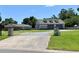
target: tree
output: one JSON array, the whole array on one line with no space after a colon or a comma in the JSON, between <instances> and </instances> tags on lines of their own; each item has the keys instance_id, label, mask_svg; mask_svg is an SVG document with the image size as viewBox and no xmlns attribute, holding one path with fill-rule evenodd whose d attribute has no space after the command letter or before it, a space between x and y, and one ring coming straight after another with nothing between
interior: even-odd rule
<instances>
[{"instance_id":1,"label":"tree","mask_svg":"<svg viewBox=\"0 0 79 59\"><path fill-rule=\"evenodd\" d=\"M32 16L28 18L24 18L22 24L28 24L32 26L32 28L35 28L35 26L37 19L33 16Z\"/></svg>"},{"instance_id":2,"label":"tree","mask_svg":"<svg viewBox=\"0 0 79 59\"><path fill-rule=\"evenodd\" d=\"M22 24L28 24L29 20L29 18L24 18Z\"/></svg>"},{"instance_id":3,"label":"tree","mask_svg":"<svg viewBox=\"0 0 79 59\"><path fill-rule=\"evenodd\" d=\"M66 16L67 12L67 10L65 9L61 9L60 13L59 14L59 18L63 20L67 18Z\"/></svg>"},{"instance_id":4,"label":"tree","mask_svg":"<svg viewBox=\"0 0 79 59\"><path fill-rule=\"evenodd\" d=\"M79 8L77 8L77 11L79 11Z\"/></svg>"},{"instance_id":5,"label":"tree","mask_svg":"<svg viewBox=\"0 0 79 59\"><path fill-rule=\"evenodd\" d=\"M65 22L66 27L73 27L75 25L79 25L79 16L76 16L72 17L70 19L66 19Z\"/></svg>"},{"instance_id":6,"label":"tree","mask_svg":"<svg viewBox=\"0 0 79 59\"><path fill-rule=\"evenodd\" d=\"M72 16L76 16L78 14L76 13L75 13L74 9L70 8L67 10L67 15L66 13L67 18L71 18Z\"/></svg>"},{"instance_id":7,"label":"tree","mask_svg":"<svg viewBox=\"0 0 79 59\"><path fill-rule=\"evenodd\" d=\"M14 24L17 24L19 22L15 21L14 20Z\"/></svg>"},{"instance_id":8,"label":"tree","mask_svg":"<svg viewBox=\"0 0 79 59\"><path fill-rule=\"evenodd\" d=\"M0 36L2 36L2 30L4 27L1 22L2 20L1 15L0 17Z\"/></svg>"},{"instance_id":9,"label":"tree","mask_svg":"<svg viewBox=\"0 0 79 59\"><path fill-rule=\"evenodd\" d=\"M64 9L61 9L60 13L59 14L59 18L63 20L71 18L73 16L77 16L77 13L73 10L75 9L69 8L68 10Z\"/></svg>"},{"instance_id":10,"label":"tree","mask_svg":"<svg viewBox=\"0 0 79 59\"><path fill-rule=\"evenodd\" d=\"M17 21L13 20L13 18L7 18L3 21L1 22L5 25L10 24L17 24Z\"/></svg>"},{"instance_id":11,"label":"tree","mask_svg":"<svg viewBox=\"0 0 79 59\"><path fill-rule=\"evenodd\" d=\"M2 21L2 17L0 15L0 21Z\"/></svg>"},{"instance_id":12,"label":"tree","mask_svg":"<svg viewBox=\"0 0 79 59\"><path fill-rule=\"evenodd\" d=\"M54 15L50 18L55 19L56 19L58 18Z\"/></svg>"},{"instance_id":13,"label":"tree","mask_svg":"<svg viewBox=\"0 0 79 59\"><path fill-rule=\"evenodd\" d=\"M31 16L30 19L31 23L33 28L35 28L35 26L37 19L33 16Z\"/></svg>"}]
</instances>

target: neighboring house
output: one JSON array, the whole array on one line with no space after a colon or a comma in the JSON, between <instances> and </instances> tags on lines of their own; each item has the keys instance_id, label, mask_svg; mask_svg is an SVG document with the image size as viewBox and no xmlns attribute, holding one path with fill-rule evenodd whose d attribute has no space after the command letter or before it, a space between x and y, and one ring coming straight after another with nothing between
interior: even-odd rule
<instances>
[{"instance_id":1,"label":"neighboring house","mask_svg":"<svg viewBox=\"0 0 79 59\"><path fill-rule=\"evenodd\" d=\"M4 28L13 27L15 29L21 29L25 30L28 29L32 29L32 26L23 24L9 24L4 26L6 27Z\"/></svg>"},{"instance_id":2,"label":"neighboring house","mask_svg":"<svg viewBox=\"0 0 79 59\"><path fill-rule=\"evenodd\" d=\"M35 28L38 29L54 29L54 27L58 27L59 29L63 29L65 26L64 22L60 19L50 19L46 20L38 20L36 23L36 24Z\"/></svg>"}]
</instances>

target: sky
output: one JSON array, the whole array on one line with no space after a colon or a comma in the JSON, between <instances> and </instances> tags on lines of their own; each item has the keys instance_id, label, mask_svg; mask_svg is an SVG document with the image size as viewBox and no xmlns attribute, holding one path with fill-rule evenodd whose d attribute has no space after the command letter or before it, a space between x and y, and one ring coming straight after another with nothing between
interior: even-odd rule
<instances>
[{"instance_id":1,"label":"sky","mask_svg":"<svg viewBox=\"0 0 79 59\"><path fill-rule=\"evenodd\" d=\"M64 9L73 8L75 11L76 12L78 11L76 10L79 6L77 5L50 5L52 6L48 5L0 5L0 14L3 20L6 18L10 18L10 17L17 21L18 21L19 25L23 20L23 19L27 17L34 16L38 19L46 18L50 18L53 14L57 16L59 15L57 14L61 11L60 10L64 8Z\"/></svg>"}]
</instances>

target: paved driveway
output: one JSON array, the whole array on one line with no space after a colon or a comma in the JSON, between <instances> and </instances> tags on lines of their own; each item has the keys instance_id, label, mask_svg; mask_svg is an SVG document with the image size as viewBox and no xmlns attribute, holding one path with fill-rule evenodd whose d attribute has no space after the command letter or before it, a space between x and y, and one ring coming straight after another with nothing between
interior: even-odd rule
<instances>
[{"instance_id":1,"label":"paved driveway","mask_svg":"<svg viewBox=\"0 0 79 59\"><path fill-rule=\"evenodd\" d=\"M46 49L48 45L49 40L52 33L52 31L47 31L49 32L29 32L31 33L27 32L29 33L24 33L18 36L13 36L6 39L2 41L0 41L0 53L26 53L27 52L36 53L41 52L39 53L43 52L41 53L45 52L43 53L47 52L45 53L49 52L47 53L51 52L49 53L54 52L71 52L73 51L69 51L55 50L48 50Z\"/></svg>"},{"instance_id":2,"label":"paved driveway","mask_svg":"<svg viewBox=\"0 0 79 59\"><path fill-rule=\"evenodd\" d=\"M32 32L28 33L30 32L26 33L22 33L21 35L17 36L13 36L6 39L2 41L0 41L0 48L9 48L7 49L11 48L15 48L22 49L23 48L28 49L32 49L43 50L44 49L45 50L47 48L49 39L50 39L51 31L47 31L49 32Z\"/></svg>"}]
</instances>

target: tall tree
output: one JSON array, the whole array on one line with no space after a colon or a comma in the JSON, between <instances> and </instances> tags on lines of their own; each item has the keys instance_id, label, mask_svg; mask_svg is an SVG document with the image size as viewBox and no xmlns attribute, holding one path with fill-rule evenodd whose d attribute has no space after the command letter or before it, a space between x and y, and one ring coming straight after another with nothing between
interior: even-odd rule
<instances>
[{"instance_id":1,"label":"tall tree","mask_svg":"<svg viewBox=\"0 0 79 59\"><path fill-rule=\"evenodd\" d=\"M2 19L0 15L0 36L2 36L2 32L3 26L1 23Z\"/></svg>"},{"instance_id":2,"label":"tall tree","mask_svg":"<svg viewBox=\"0 0 79 59\"><path fill-rule=\"evenodd\" d=\"M37 19L33 16L32 16L28 18L24 18L22 24L28 24L32 26L32 28L35 28L35 26Z\"/></svg>"},{"instance_id":3,"label":"tall tree","mask_svg":"<svg viewBox=\"0 0 79 59\"><path fill-rule=\"evenodd\" d=\"M63 20L67 18L66 16L67 12L67 10L65 9L61 9L60 13L59 14L59 18Z\"/></svg>"},{"instance_id":4,"label":"tall tree","mask_svg":"<svg viewBox=\"0 0 79 59\"><path fill-rule=\"evenodd\" d=\"M56 19L58 18L54 15L50 18L55 19Z\"/></svg>"},{"instance_id":5,"label":"tall tree","mask_svg":"<svg viewBox=\"0 0 79 59\"><path fill-rule=\"evenodd\" d=\"M79 11L79 8L77 8L77 11Z\"/></svg>"},{"instance_id":6,"label":"tall tree","mask_svg":"<svg viewBox=\"0 0 79 59\"><path fill-rule=\"evenodd\" d=\"M31 23L33 28L35 28L35 26L37 19L33 16L31 16L30 19Z\"/></svg>"},{"instance_id":7,"label":"tall tree","mask_svg":"<svg viewBox=\"0 0 79 59\"><path fill-rule=\"evenodd\" d=\"M69 10L63 9L62 8L59 14L59 18L63 20L70 18L73 16L76 16L78 14L74 11L75 10L71 8L67 9Z\"/></svg>"},{"instance_id":8,"label":"tall tree","mask_svg":"<svg viewBox=\"0 0 79 59\"><path fill-rule=\"evenodd\" d=\"M66 13L67 18L71 18L72 16L76 16L78 14L76 13L75 13L74 9L70 8L67 10L67 15Z\"/></svg>"},{"instance_id":9,"label":"tall tree","mask_svg":"<svg viewBox=\"0 0 79 59\"><path fill-rule=\"evenodd\" d=\"M29 24L30 18L24 18L22 24Z\"/></svg>"},{"instance_id":10,"label":"tall tree","mask_svg":"<svg viewBox=\"0 0 79 59\"><path fill-rule=\"evenodd\" d=\"M2 17L0 15L0 21L2 21Z\"/></svg>"}]
</instances>

